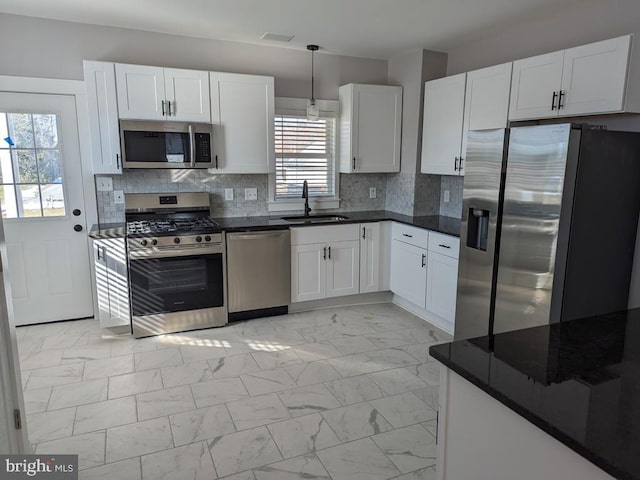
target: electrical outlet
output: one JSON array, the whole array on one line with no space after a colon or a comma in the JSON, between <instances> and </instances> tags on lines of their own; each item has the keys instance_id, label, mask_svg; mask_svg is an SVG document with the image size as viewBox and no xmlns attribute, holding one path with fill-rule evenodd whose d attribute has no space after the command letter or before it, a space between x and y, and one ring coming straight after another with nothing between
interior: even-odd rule
<instances>
[{"instance_id":1,"label":"electrical outlet","mask_svg":"<svg viewBox=\"0 0 640 480\"><path fill-rule=\"evenodd\" d=\"M376 198L377 195L377 191L376 187L370 187L369 190L369 198L373 199Z\"/></svg>"},{"instance_id":2,"label":"electrical outlet","mask_svg":"<svg viewBox=\"0 0 640 480\"><path fill-rule=\"evenodd\" d=\"M253 201L257 200L257 188L245 188L245 200Z\"/></svg>"},{"instance_id":3,"label":"electrical outlet","mask_svg":"<svg viewBox=\"0 0 640 480\"><path fill-rule=\"evenodd\" d=\"M444 203L449 203L450 199L450 192L449 190L445 190L444 193Z\"/></svg>"},{"instance_id":4,"label":"electrical outlet","mask_svg":"<svg viewBox=\"0 0 640 480\"><path fill-rule=\"evenodd\" d=\"M123 190L115 190L114 193L114 204L123 204L125 203L124 194Z\"/></svg>"},{"instance_id":5,"label":"electrical outlet","mask_svg":"<svg viewBox=\"0 0 640 480\"><path fill-rule=\"evenodd\" d=\"M113 189L113 181L111 177L95 177L97 178L96 182L97 190L100 191L112 191Z\"/></svg>"},{"instance_id":6,"label":"electrical outlet","mask_svg":"<svg viewBox=\"0 0 640 480\"><path fill-rule=\"evenodd\" d=\"M225 200L228 201L233 201L234 197L234 192L233 188L225 188Z\"/></svg>"}]
</instances>

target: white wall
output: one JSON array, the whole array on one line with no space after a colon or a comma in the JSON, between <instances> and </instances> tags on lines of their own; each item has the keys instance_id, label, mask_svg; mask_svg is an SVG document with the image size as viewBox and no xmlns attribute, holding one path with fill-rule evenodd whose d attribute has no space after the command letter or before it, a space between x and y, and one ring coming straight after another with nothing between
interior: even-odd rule
<instances>
[{"instance_id":1,"label":"white wall","mask_svg":"<svg viewBox=\"0 0 640 480\"><path fill-rule=\"evenodd\" d=\"M83 79L82 60L84 59L241 73L271 75L275 77L275 96L310 97L310 55L308 51L203 39L126 29L50 20L4 14L0 14L0 30L4 45L0 52L0 75L29 76L68 79ZM351 82L387 84L387 61L317 53L316 58L316 98L338 99L338 86Z\"/></svg>"},{"instance_id":2,"label":"white wall","mask_svg":"<svg viewBox=\"0 0 640 480\"><path fill-rule=\"evenodd\" d=\"M637 35L636 42L640 42L640 0L581 0L575 2L574 8L557 11L550 10L498 31L484 32L482 35L466 39L456 46L447 49L449 55L448 74L454 74L531 56L632 33Z\"/></svg>"}]
</instances>

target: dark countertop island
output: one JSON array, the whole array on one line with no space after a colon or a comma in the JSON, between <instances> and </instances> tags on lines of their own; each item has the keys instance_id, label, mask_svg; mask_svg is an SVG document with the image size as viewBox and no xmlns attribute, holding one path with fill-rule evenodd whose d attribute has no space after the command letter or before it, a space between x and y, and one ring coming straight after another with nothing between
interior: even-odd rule
<instances>
[{"instance_id":1,"label":"dark countertop island","mask_svg":"<svg viewBox=\"0 0 640 480\"><path fill-rule=\"evenodd\" d=\"M441 363L608 473L619 479L640 480L640 308L588 318L433 346L430 350L431 355Z\"/></svg>"},{"instance_id":2,"label":"dark countertop island","mask_svg":"<svg viewBox=\"0 0 640 480\"><path fill-rule=\"evenodd\" d=\"M460 233L460 219L435 215L431 216L409 216L387 211L360 211L356 212L338 212L348 218L344 220L332 222L310 223L294 223L283 220L278 216L220 217L213 217L221 226L222 230L230 232L255 231L285 229L293 227L331 225L374 222L389 220L394 221L458 237ZM94 224L89 233L90 238L121 238L126 236L125 223Z\"/></svg>"}]
</instances>

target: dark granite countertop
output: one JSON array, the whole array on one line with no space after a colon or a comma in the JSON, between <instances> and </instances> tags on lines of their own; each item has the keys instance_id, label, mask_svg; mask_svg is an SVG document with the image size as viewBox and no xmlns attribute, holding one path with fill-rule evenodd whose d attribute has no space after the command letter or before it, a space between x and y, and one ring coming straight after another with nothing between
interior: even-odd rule
<instances>
[{"instance_id":1,"label":"dark granite countertop","mask_svg":"<svg viewBox=\"0 0 640 480\"><path fill-rule=\"evenodd\" d=\"M334 222L310 223L295 223L284 221L280 217L285 215L275 216L230 217L214 218L221 226L222 230L229 232L270 230L313 225L315 226L372 222L390 220L458 237L460 233L460 219L451 217L437 216L408 216L388 211L360 211L356 212L339 212L348 219ZM118 238L126 236L125 223L94 224L89 231L89 238Z\"/></svg>"},{"instance_id":2,"label":"dark granite countertop","mask_svg":"<svg viewBox=\"0 0 640 480\"><path fill-rule=\"evenodd\" d=\"M590 318L449 343L431 347L430 352L434 358L599 467L619 479L640 480L640 347L640 308Z\"/></svg>"},{"instance_id":3,"label":"dark granite countertop","mask_svg":"<svg viewBox=\"0 0 640 480\"><path fill-rule=\"evenodd\" d=\"M105 223L101 224L93 224L89 232L89 237L95 239L122 238L126 237L126 223Z\"/></svg>"},{"instance_id":4,"label":"dark granite countertop","mask_svg":"<svg viewBox=\"0 0 640 480\"><path fill-rule=\"evenodd\" d=\"M284 221L279 217L284 216L229 217L215 219L225 231L252 231L282 229L294 227L314 225L315 226L372 222L390 220L458 237L460 233L460 219L451 217L437 216L408 216L388 211L359 211L355 212L338 212L348 219L334 222L310 223L295 223Z\"/></svg>"}]
</instances>

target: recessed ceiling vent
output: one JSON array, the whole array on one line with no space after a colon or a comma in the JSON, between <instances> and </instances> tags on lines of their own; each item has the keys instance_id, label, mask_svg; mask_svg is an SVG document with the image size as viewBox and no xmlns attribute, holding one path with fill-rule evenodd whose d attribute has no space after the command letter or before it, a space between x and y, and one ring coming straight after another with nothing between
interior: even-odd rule
<instances>
[{"instance_id":1,"label":"recessed ceiling vent","mask_svg":"<svg viewBox=\"0 0 640 480\"><path fill-rule=\"evenodd\" d=\"M287 42L291 41L294 37L294 35L279 34L267 32L262 35L261 39L263 40L272 41L283 42Z\"/></svg>"}]
</instances>

